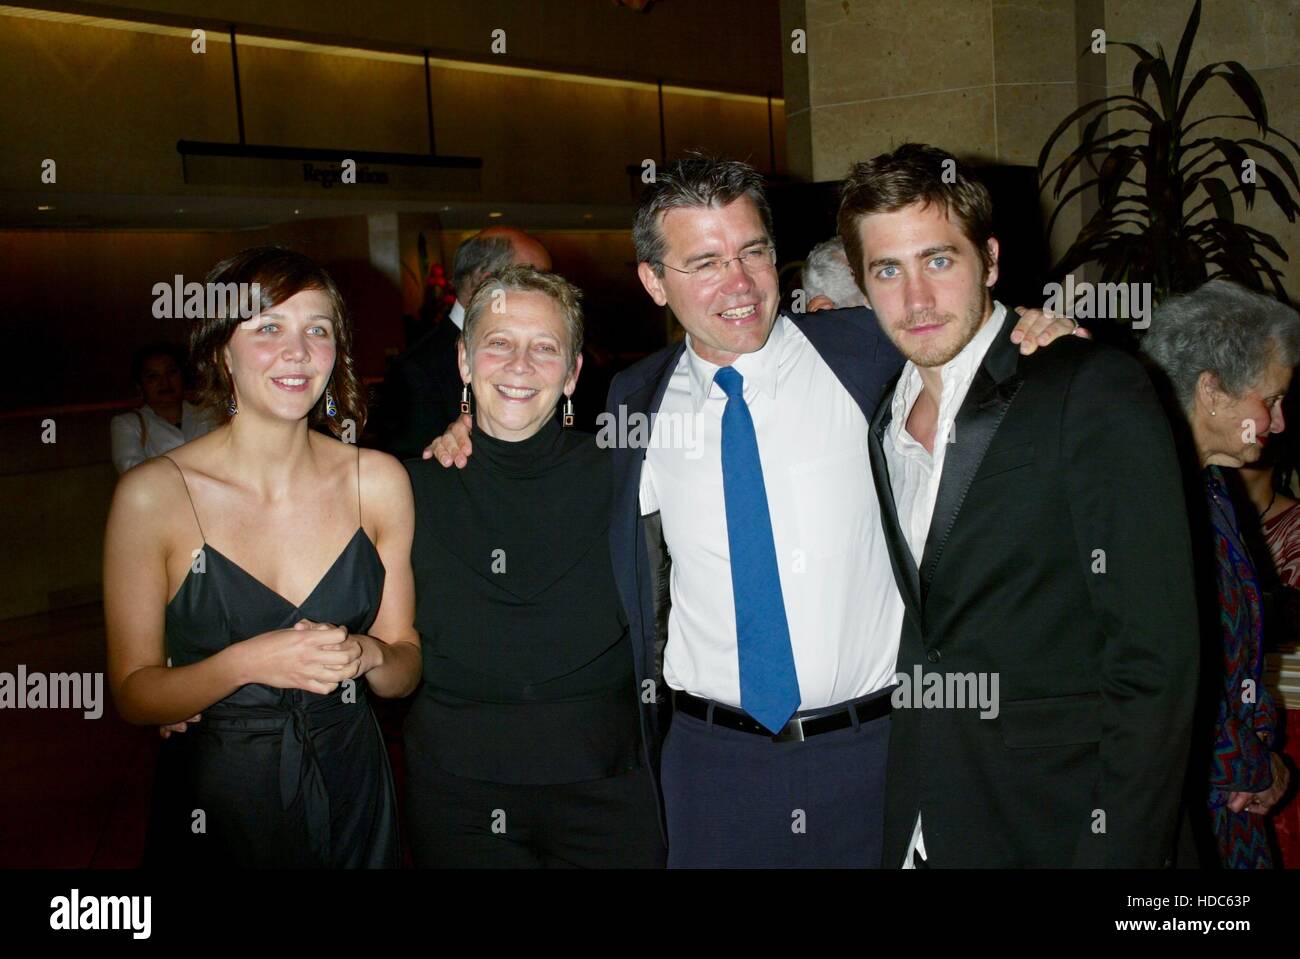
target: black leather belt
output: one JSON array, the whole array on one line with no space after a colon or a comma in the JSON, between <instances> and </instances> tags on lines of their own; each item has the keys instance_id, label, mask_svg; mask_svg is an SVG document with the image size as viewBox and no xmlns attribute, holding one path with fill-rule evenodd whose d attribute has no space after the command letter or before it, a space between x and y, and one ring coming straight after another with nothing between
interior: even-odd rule
<instances>
[{"instance_id":1,"label":"black leather belt","mask_svg":"<svg viewBox=\"0 0 1300 959\"><path fill-rule=\"evenodd\" d=\"M713 709L711 721L717 725L769 738L774 742L803 741L812 736L852 727L855 712L859 725L888 715L892 708L888 691L871 699L818 711L810 711L794 715L778 734L774 735L765 727L742 711L703 699L681 691L673 690L674 709L699 720L710 721L709 710Z\"/></svg>"}]
</instances>

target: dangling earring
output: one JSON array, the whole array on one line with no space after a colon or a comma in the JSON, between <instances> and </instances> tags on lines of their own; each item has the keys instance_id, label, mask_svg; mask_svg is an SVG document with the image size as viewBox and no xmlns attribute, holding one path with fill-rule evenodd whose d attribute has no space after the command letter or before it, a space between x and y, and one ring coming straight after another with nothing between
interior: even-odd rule
<instances>
[{"instance_id":1,"label":"dangling earring","mask_svg":"<svg viewBox=\"0 0 1300 959\"><path fill-rule=\"evenodd\" d=\"M470 414L470 388L468 383L463 384L460 406L460 414Z\"/></svg>"},{"instance_id":2,"label":"dangling earring","mask_svg":"<svg viewBox=\"0 0 1300 959\"><path fill-rule=\"evenodd\" d=\"M335 417L337 413L337 408L331 390L328 386L325 395L325 411L327 416L331 418Z\"/></svg>"},{"instance_id":3,"label":"dangling earring","mask_svg":"<svg viewBox=\"0 0 1300 959\"><path fill-rule=\"evenodd\" d=\"M229 415L233 416L238 413L238 408L233 394L233 392L227 408Z\"/></svg>"},{"instance_id":4,"label":"dangling earring","mask_svg":"<svg viewBox=\"0 0 1300 959\"><path fill-rule=\"evenodd\" d=\"M574 422L574 410L571 396L566 396L563 411L563 417L562 422L564 427L571 427Z\"/></svg>"}]
</instances>

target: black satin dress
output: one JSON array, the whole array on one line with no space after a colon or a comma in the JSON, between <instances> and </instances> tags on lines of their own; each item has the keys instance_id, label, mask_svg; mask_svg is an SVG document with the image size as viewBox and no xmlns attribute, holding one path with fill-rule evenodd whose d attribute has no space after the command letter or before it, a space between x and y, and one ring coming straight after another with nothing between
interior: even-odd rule
<instances>
[{"instance_id":1,"label":"black satin dress","mask_svg":"<svg viewBox=\"0 0 1300 959\"><path fill-rule=\"evenodd\" d=\"M178 782L160 813L152 843L175 843L167 859L246 867L369 868L399 866L396 796L384 741L368 700L368 686L363 677L326 695L249 683L203 711L201 721L167 740L164 759ZM372 626L380 604L385 572L377 551L361 526L300 607L296 607L203 540L201 573L192 568L166 609L166 645L173 666L193 664L237 642L270 631L290 628L302 618L345 626L350 633L363 634Z\"/></svg>"}]
</instances>

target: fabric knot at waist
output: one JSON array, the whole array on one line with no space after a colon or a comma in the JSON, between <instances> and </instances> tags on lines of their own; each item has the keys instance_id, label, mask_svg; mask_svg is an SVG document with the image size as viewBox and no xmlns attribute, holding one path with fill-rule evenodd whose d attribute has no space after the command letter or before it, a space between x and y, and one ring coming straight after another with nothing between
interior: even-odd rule
<instances>
[{"instance_id":1,"label":"fabric knot at waist","mask_svg":"<svg viewBox=\"0 0 1300 959\"><path fill-rule=\"evenodd\" d=\"M301 801L311 849L322 865L330 863L331 841L331 811L328 791L317 752L317 746L313 733L351 720L364 722L369 713L365 681L358 681L350 686L344 684L328 696L306 699L307 694L299 690L276 690L283 695L279 703L240 705L224 702L206 711L198 727L209 731L280 732L279 783L282 806L286 811Z\"/></svg>"}]
</instances>

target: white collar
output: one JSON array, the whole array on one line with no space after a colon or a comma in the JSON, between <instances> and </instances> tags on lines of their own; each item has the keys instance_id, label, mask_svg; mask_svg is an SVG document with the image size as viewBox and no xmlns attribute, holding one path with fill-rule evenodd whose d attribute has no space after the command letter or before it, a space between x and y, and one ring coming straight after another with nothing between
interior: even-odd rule
<instances>
[{"instance_id":1,"label":"white collar","mask_svg":"<svg viewBox=\"0 0 1300 959\"><path fill-rule=\"evenodd\" d=\"M454 302L448 315L448 317L457 328L463 332L464 323L465 309L457 298Z\"/></svg>"},{"instance_id":2,"label":"white collar","mask_svg":"<svg viewBox=\"0 0 1300 959\"><path fill-rule=\"evenodd\" d=\"M771 398L775 399L782 348L787 335L786 326L789 320L778 312L767 340L759 350L738 356L732 365L741 375L746 383L754 391L765 393ZM713 387L714 378L720 366L700 357L694 348L692 338L687 334L685 351L693 407L696 412L700 412Z\"/></svg>"}]
</instances>

